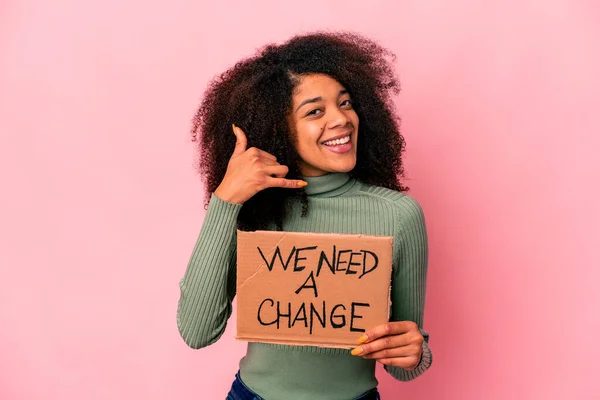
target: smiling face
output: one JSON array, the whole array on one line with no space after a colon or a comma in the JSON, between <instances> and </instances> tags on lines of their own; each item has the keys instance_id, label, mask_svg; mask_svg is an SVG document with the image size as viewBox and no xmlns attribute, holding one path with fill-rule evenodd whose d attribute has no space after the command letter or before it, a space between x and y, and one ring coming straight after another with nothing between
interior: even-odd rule
<instances>
[{"instance_id":1,"label":"smiling face","mask_svg":"<svg viewBox=\"0 0 600 400\"><path fill-rule=\"evenodd\" d=\"M350 96L342 85L334 79L326 75L320 74L309 74L300 77L300 81L293 93L290 121L291 129L295 134L296 149L301 159L300 168L302 175L308 177L321 176L331 172L350 172L356 165L359 118L353 108Z\"/></svg>"}]
</instances>

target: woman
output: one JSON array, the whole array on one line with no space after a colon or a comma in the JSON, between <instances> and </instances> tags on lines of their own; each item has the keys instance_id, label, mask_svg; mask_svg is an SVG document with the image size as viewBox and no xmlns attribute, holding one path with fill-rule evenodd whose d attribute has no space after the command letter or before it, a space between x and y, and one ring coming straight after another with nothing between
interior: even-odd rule
<instances>
[{"instance_id":1,"label":"woman","mask_svg":"<svg viewBox=\"0 0 600 400\"><path fill-rule=\"evenodd\" d=\"M422 330L427 270L427 237L422 209L399 182L403 170L400 155L404 148L391 98L399 89L390 61L391 54L377 44L358 35L345 33L319 33L294 37L285 44L267 46L256 55L240 62L212 82L194 119L193 134L199 145L199 168L205 183L208 201L205 219L181 286L181 296L178 309L178 328L185 342L193 348L205 347L217 341L225 329L235 292L236 229L381 235L394 237L391 317L389 323L367 331L353 350L249 343L228 399L349 399L378 399L375 363L381 362L391 375L402 381L414 379L430 367L432 358L427 342L429 336Z\"/></svg>"}]
</instances>

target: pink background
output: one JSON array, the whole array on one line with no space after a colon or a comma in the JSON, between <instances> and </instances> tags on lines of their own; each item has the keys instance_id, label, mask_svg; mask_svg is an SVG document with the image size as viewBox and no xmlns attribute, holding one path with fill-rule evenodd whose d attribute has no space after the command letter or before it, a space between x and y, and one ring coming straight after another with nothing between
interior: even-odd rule
<instances>
[{"instance_id":1,"label":"pink background","mask_svg":"<svg viewBox=\"0 0 600 400\"><path fill-rule=\"evenodd\" d=\"M306 1L302 2L78 1L4 0L0 5L0 183L0 399L223 399L246 346L233 340L234 324L230 324L223 340L200 352L188 349L178 335L175 317L181 279L203 217L202 189L192 165L193 147L189 141L189 122L208 79L267 42L284 40L294 33L321 28L357 30L376 39L398 54L397 67L404 86L398 102L408 146L406 155L408 183L425 210L430 230L431 258L425 323L434 353L434 367L412 383L400 383L379 371L384 399L599 399L600 393L597 365L600 356L599 243L600 49L600 3L570 0L490 1Z\"/></svg>"}]
</instances>

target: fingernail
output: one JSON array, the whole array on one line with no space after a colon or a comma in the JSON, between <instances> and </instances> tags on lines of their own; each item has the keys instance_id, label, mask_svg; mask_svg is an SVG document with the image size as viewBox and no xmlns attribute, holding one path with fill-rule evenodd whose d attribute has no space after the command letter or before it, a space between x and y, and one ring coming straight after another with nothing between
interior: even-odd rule
<instances>
[{"instance_id":1,"label":"fingernail","mask_svg":"<svg viewBox=\"0 0 600 400\"><path fill-rule=\"evenodd\" d=\"M368 340L368 336L366 335L364 335L359 338L357 343L359 344L359 345L364 343Z\"/></svg>"},{"instance_id":2,"label":"fingernail","mask_svg":"<svg viewBox=\"0 0 600 400\"><path fill-rule=\"evenodd\" d=\"M232 124L232 129L235 135L235 128L236 128L235 124Z\"/></svg>"},{"instance_id":3,"label":"fingernail","mask_svg":"<svg viewBox=\"0 0 600 400\"><path fill-rule=\"evenodd\" d=\"M353 349L352 348L351 354L354 356L360 355L363 351L362 347L357 347Z\"/></svg>"},{"instance_id":4,"label":"fingernail","mask_svg":"<svg viewBox=\"0 0 600 400\"><path fill-rule=\"evenodd\" d=\"M308 185L308 183L304 181L299 181L297 184L298 187L304 187Z\"/></svg>"}]
</instances>

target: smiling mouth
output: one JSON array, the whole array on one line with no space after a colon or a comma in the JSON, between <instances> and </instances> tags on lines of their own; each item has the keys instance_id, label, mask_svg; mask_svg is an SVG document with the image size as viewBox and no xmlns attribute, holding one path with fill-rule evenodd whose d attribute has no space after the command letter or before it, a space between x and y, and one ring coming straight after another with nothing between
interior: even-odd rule
<instances>
[{"instance_id":1,"label":"smiling mouth","mask_svg":"<svg viewBox=\"0 0 600 400\"><path fill-rule=\"evenodd\" d=\"M328 146L336 146L343 145L349 143L351 138L351 134L348 134L344 136L339 138L323 142L322 144Z\"/></svg>"}]
</instances>

